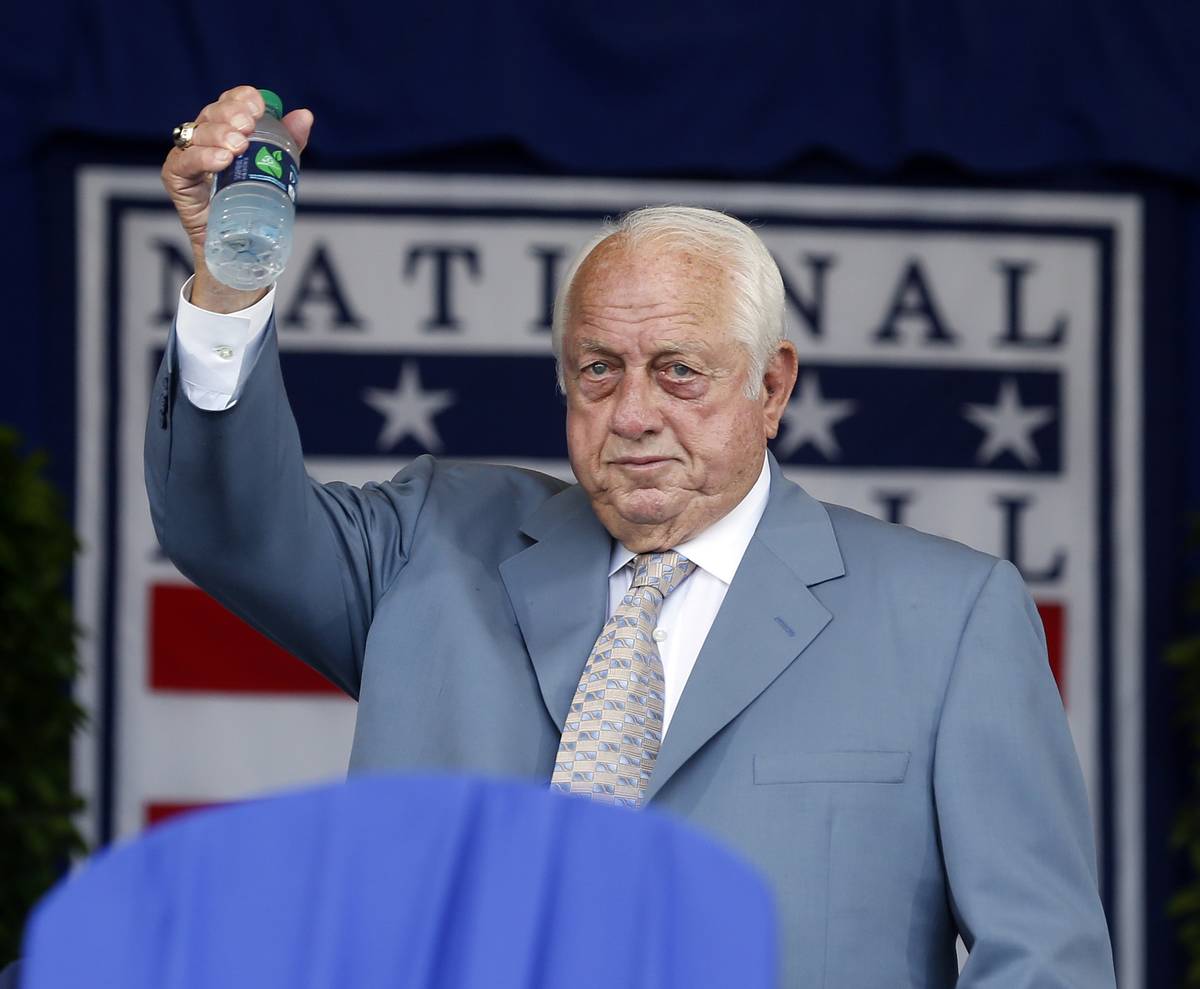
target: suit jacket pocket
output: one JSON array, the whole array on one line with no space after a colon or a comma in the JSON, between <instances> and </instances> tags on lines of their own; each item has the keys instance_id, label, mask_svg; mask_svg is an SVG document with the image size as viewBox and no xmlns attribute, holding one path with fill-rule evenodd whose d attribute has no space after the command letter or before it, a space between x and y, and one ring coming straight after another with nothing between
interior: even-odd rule
<instances>
[{"instance_id":1,"label":"suit jacket pocket","mask_svg":"<svg viewBox=\"0 0 1200 989\"><path fill-rule=\"evenodd\" d=\"M754 784L812 783L902 783L905 777L910 756L907 751L843 751L839 752L819 752L785 753L754 756Z\"/></svg>"}]
</instances>

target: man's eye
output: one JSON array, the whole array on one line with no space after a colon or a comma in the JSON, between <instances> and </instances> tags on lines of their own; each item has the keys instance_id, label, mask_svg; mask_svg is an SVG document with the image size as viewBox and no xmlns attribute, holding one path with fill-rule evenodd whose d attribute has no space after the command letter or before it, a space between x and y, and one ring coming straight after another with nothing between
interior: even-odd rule
<instances>
[{"instance_id":1,"label":"man's eye","mask_svg":"<svg viewBox=\"0 0 1200 989\"><path fill-rule=\"evenodd\" d=\"M584 373L589 376L594 377L601 377L609 370L609 366L604 362L600 361L596 361L584 367Z\"/></svg>"},{"instance_id":2,"label":"man's eye","mask_svg":"<svg viewBox=\"0 0 1200 989\"><path fill-rule=\"evenodd\" d=\"M688 366L680 363L675 363L668 366L668 373L671 378L678 380L686 380L695 374L694 370Z\"/></svg>"}]
</instances>

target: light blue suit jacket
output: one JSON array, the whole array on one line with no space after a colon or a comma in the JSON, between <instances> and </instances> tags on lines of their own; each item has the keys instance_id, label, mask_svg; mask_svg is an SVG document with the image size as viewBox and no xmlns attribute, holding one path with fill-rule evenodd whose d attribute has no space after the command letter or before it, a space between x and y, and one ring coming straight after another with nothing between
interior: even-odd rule
<instances>
[{"instance_id":1,"label":"light blue suit jacket","mask_svg":"<svg viewBox=\"0 0 1200 989\"><path fill-rule=\"evenodd\" d=\"M819 502L785 479L772 458L769 502L684 690L651 779L648 799L727 840L765 871L777 893L785 985L839 989L953 986L958 975L953 940L958 931L972 952L959 985L977 989L1046 986L1101 989L1115 985L1108 934L1097 891L1087 798L1059 697L1050 673L1039 619L1014 567L965 547ZM610 540L581 489L532 471L419 459L391 481L358 488L309 480L283 387L273 329L235 407L217 414L197 410L179 392L170 349L157 379L147 430L146 479L158 538L184 574L359 699L351 771L453 771L550 780L561 729L585 659L605 620Z\"/></svg>"}]
</instances>

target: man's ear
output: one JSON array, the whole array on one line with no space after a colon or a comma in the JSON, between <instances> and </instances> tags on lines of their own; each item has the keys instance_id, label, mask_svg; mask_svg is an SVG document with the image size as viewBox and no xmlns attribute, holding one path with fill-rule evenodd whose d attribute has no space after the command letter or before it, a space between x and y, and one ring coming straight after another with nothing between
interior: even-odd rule
<instances>
[{"instance_id":1,"label":"man's ear","mask_svg":"<svg viewBox=\"0 0 1200 989\"><path fill-rule=\"evenodd\" d=\"M780 419L789 400L798 375L798 355L794 344L785 340L778 347L768 363L763 375L763 405L764 429L767 440L777 436Z\"/></svg>"}]
</instances>

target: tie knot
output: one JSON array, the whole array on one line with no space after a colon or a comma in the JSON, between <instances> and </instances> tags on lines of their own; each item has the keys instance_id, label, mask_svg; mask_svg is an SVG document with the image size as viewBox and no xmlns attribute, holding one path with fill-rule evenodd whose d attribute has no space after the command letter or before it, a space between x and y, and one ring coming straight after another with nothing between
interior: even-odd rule
<instances>
[{"instance_id":1,"label":"tie knot","mask_svg":"<svg viewBox=\"0 0 1200 989\"><path fill-rule=\"evenodd\" d=\"M639 554L632 561L634 572L631 588L652 587L658 589L665 599L696 568L692 562L674 550L662 552Z\"/></svg>"}]
</instances>

